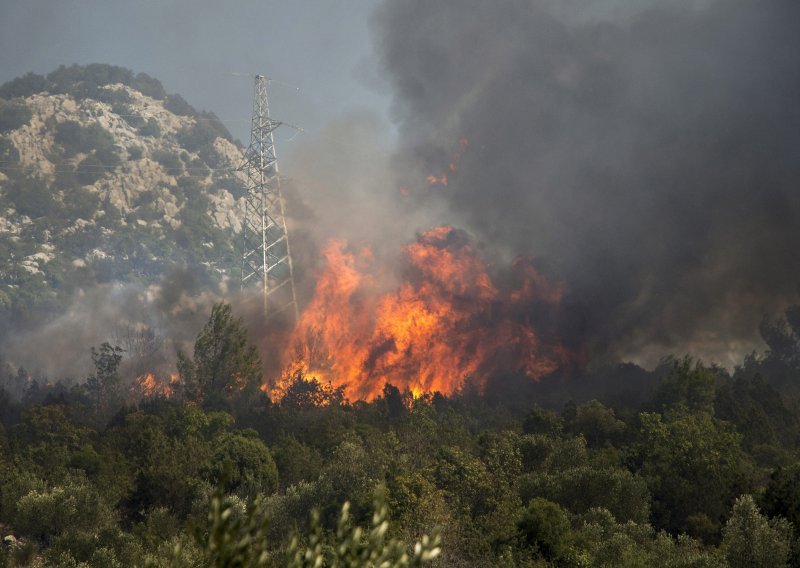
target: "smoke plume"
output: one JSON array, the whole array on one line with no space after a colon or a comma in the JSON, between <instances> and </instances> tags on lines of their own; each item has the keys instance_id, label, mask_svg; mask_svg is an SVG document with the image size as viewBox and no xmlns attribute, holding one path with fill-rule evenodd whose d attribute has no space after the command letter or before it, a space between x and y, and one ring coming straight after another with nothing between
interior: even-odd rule
<instances>
[{"instance_id":1,"label":"smoke plume","mask_svg":"<svg viewBox=\"0 0 800 568\"><path fill-rule=\"evenodd\" d=\"M470 144L446 182L430 186L421 207L431 209L431 200L450 212L445 219L478 235L500 255L533 254L547 271L568 284L563 333L574 340L590 342L599 351L644 359L677 350L718 357L754 346L759 320L796 300L800 273L800 190L800 3L792 0L633 3L526 0L393 0L385 2L373 18L384 71L394 91L394 110L404 148L397 164L402 172L438 175L465 137Z\"/></svg>"},{"instance_id":2,"label":"smoke plume","mask_svg":"<svg viewBox=\"0 0 800 568\"><path fill-rule=\"evenodd\" d=\"M90 348L106 341L124 348L122 375L129 379L147 372L174 372L174 360L177 349L191 353L195 337L204 324L213 303L228 296L224 285L215 289L187 268L177 268L167 274L157 283L147 286L130 283L118 283L98 285L80 291L75 297L66 299L67 307L56 316L43 321L33 320L12 329L3 329L0 335L0 360L21 366L46 381L69 380L81 381L93 371ZM239 298L244 305L247 298Z\"/></svg>"}]
</instances>

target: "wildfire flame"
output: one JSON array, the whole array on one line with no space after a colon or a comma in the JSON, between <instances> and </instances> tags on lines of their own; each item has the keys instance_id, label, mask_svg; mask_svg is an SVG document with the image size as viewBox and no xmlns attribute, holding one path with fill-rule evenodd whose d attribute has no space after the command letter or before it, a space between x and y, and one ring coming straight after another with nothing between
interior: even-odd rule
<instances>
[{"instance_id":1,"label":"wildfire flame","mask_svg":"<svg viewBox=\"0 0 800 568\"><path fill-rule=\"evenodd\" d=\"M448 177L449 174L455 174L458 170L461 159L469 145L469 140L465 137L461 137L459 140L458 150L453 155L447 166L447 171L439 174L440 175L428 175L425 179L429 186L441 186L446 187L449 185L450 181ZM406 192L402 192L405 196Z\"/></svg>"},{"instance_id":2,"label":"wildfire flame","mask_svg":"<svg viewBox=\"0 0 800 568\"><path fill-rule=\"evenodd\" d=\"M466 234L447 225L430 230L404 249L405 269L401 283L386 290L386 272L367 248L352 252L343 241L331 241L322 251L327 264L318 278L315 295L303 313L283 354L283 372L271 394L279 399L297 375L342 389L350 400L376 398L388 382L417 396L438 391L446 395L458 390L468 377L481 386L494 372L513 371L535 379L558 368L565 359L565 349L539 338L530 320L531 303L558 304L562 287L551 285L537 273L528 259L520 259L512 265L518 284L504 290L493 284L484 262Z\"/></svg>"},{"instance_id":3,"label":"wildfire flame","mask_svg":"<svg viewBox=\"0 0 800 568\"><path fill-rule=\"evenodd\" d=\"M449 182L448 178L446 174L443 174L438 177L433 175L429 175L425 178L429 185L437 185L448 186Z\"/></svg>"},{"instance_id":4,"label":"wildfire flame","mask_svg":"<svg viewBox=\"0 0 800 568\"><path fill-rule=\"evenodd\" d=\"M158 377L153 373L147 373L135 379L131 388L132 392L142 398L151 398L157 396L162 396L169 399L172 395L174 386L179 380L179 374L173 374L168 377Z\"/></svg>"}]
</instances>

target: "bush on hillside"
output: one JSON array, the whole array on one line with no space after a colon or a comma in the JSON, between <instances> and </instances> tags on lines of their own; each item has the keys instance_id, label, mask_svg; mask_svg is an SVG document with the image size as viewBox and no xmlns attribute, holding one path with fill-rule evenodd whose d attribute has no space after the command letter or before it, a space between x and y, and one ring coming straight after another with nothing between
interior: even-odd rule
<instances>
[{"instance_id":1,"label":"bush on hillside","mask_svg":"<svg viewBox=\"0 0 800 568\"><path fill-rule=\"evenodd\" d=\"M19 162L20 157L19 152L14 144L10 139L0 136L0 165L7 166L11 166Z\"/></svg>"},{"instance_id":2,"label":"bush on hillside","mask_svg":"<svg viewBox=\"0 0 800 568\"><path fill-rule=\"evenodd\" d=\"M0 86L0 98L7 99L18 98L24 98L41 92L48 91L50 87L50 83L44 76L32 73L28 73L24 75L7 82Z\"/></svg>"},{"instance_id":3,"label":"bush on hillside","mask_svg":"<svg viewBox=\"0 0 800 568\"><path fill-rule=\"evenodd\" d=\"M138 128L138 133L142 136L154 137L155 138L160 137L161 133L161 130L157 120L151 116L144 125Z\"/></svg>"},{"instance_id":4,"label":"bush on hillside","mask_svg":"<svg viewBox=\"0 0 800 568\"><path fill-rule=\"evenodd\" d=\"M32 112L24 102L25 101L14 100L10 101L0 101L0 133L6 133L19 128L29 122L32 116Z\"/></svg>"},{"instance_id":5,"label":"bush on hillside","mask_svg":"<svg viewBox=\"0 0 800 568\"><path fill-rule=\"evenodd\" d=\"M187 116L191 117L197 115L197 111L181 96L177 94L167 95L164 105L165 108L176 115Z\"/></svg>"},{"instance_id":6,"label":"bush on hillside","mask_svg":"<svg viewBox=\"0 0 800 568\"><path fill-rule=\"evenodd\" d=\"M54 140L63 147L65 157L71 157L81 153L89 153L93 151L102 164L109 166L114 166L118 164L119 160L114 147L114 137L98 123L94 123L84 126L76 121L65 121L57 125Z\"/></svg>"}]
</instances>

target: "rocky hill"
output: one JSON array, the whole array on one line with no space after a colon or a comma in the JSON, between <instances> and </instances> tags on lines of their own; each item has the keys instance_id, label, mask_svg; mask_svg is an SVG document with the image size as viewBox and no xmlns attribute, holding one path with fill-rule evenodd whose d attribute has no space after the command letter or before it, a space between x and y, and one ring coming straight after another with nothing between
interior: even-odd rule
<instances>
[{"instance_id":1,"label":"rocky hill","mask_svg":"<svg viewBox=\"0 0 800 568\"><path fill-rule=\"evenodd\" d=\"M212 280L225 279L235 268L234 239L239 230L244 185L235 169L241 161L241 150L222 123L211 113L198 112L179 95L168 95L158 80L122 68L97 65L62 67L46 76L29 74L0 86L0 316L24 317L32 311L48 310L61 299L94 284L115 281L155 282L174 266L199 267L200 273Z\"/></svg>"}]
</instances>

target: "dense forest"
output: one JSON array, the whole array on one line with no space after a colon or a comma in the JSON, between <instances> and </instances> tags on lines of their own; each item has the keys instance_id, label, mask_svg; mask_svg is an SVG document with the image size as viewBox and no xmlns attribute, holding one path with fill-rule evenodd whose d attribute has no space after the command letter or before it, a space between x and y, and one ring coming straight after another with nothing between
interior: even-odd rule
<instances>
[{"instance_id":1,"label":"dense forest","mask_svg":"<svg viewBox=\"0 0 800 568\"><path fill-rule=\"evenodd\" d=\"M264 372L257 349L228 304L217 304L196 339L193 354L178 354L179 378L158 394L140 395L118 372L127 352L107 342L90 350L96 371L81 381L35 380L23 369L3 368L0 398L0 527L4 538L0 562L6 566L469 566L800 566L796 527L800 527L800 389L800 323L795 309L761 327L768 351L750 356L732 373L687 357L669 359L651 373L629 364L553 375L535 383L500 376L480 390L469 383L451 397L434 393L415 397L388 384L373 402L348 401L342 391L297 374L280 400L271 400L260 388Z\"/></svg>"}]
</instances>

